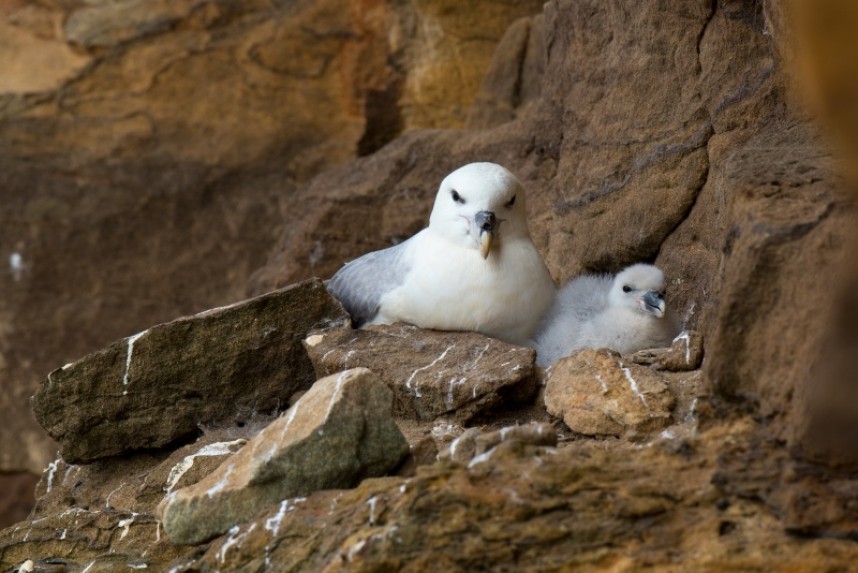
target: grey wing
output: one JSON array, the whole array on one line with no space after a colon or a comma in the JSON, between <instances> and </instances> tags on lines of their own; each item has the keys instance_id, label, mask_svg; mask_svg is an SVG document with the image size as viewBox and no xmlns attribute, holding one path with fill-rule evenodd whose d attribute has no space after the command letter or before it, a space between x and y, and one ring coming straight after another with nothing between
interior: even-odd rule
<instances>
[{"instance_id":1,"label":"grey wing","mask_svg":"<svg viewBox=\"0 0 858 573\"><path fill-rule=\"evenodd\" d=\"M608 306L608 297L613 281L613 277L609 275L582 275L570 281L559 290L557 298L557 305L563 314L571 314L578 321L586 321L592 318Z\"/></svg>"},{"instance_id":2,"label":"grey wing","mask_svg":"<svg viewBox=\"0 0 858 573\"><path fill-rule=\"evenodd\" d=\"M330 293L341 302L351 316L354 325L358 327L370 320L377 314L382 296L386 293L402 284L410 266L405 256L408 241L395 246L366 254L353 261L349 262L332 277L327 286Z\"/></svg>"},{"instance_id":3,"label":"grey wing","mask_svg":"<svg viewBox=\"0 0 858 573\"><path fill-rule=\"evenodd\" d=\"M554 304L541 322L534 344L537 354L537 364L545 367L560 358L568 355L571 351L580 347L583 326L608 306L608 295L613 279L609 276L584 275L570 281L560 289Z\"/></svg>"}]
</instances>

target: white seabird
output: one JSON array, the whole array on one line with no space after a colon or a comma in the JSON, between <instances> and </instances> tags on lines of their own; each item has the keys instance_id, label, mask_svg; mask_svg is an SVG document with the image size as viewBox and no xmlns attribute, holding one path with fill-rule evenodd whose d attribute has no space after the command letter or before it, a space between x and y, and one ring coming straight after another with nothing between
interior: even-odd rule
<instances>
[{"instance_id":1,"label":"white seabird","mask_svg":"<svg viewBox=\"0 0 858 573\"><path fill-rule=\"evenodd\" d=\"M431 329L476 331L514 344L526 344L532 337L540 319L553 302L557 288L532 240L527 226L524 188L518 179L504 167L493 163L481 162L466 165L452 172L441 182L427 227L399 245L366 254L347 264L335 274L328 284L329 291L344 304L356 326L404 322Z\"/></svg>"},{"instance_id":2,"label":"white seabird","mask_svg":"<svg viewBox=\"0 0 858 573\"><path fill-rule=\"evenodd\" d=\"M624 354L645 349L669 346L679 331L674 315L667 310L664 300L664 274L657 267L645 264L634 264L613 277L609 275L582 275L570 281L560 289L554 304L543 320L533 344L537 351L537 365L545 366L582 348L608 348Z\"/></svg>"}]
</instances>

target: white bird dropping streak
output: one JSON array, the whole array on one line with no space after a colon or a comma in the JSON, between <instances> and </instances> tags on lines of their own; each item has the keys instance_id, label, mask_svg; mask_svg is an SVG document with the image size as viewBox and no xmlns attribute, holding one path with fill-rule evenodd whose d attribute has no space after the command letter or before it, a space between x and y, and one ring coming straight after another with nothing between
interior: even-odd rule
<instances>
[{"instance_id":1,"label":"white bird dropping streak","mask_svg":"<svg viewBox=\"0 0 858 573\"><path fill-rule=\"evenodd\" d=\"M228 483L228 481L234 469L234 464L230 463L227 467L222 478L216 484L211 487L205 492L207 497L210 499L215 495L225 489Z\"/></svg>"},{"instance_id":2,"label":"white bird dropping streak","mask_svg":"<svg viewBox=\"0 0 858 573\"><path fill-rule=\"evenodd\" d=\"M620 367L623 372L630 385L630 387L635 395L640 399L645 408L649 409L648 403L645 397L639 388L636 382L632 376L629 368L625 367Z\"/></svg>"},{"instance_id":3,"label":"white bird dropping streak","mask_svg":"<svg viewBox=\"0 0 858 573\"><path fill-rule=\"evenodd\" d=\"M240 446L247 442L243 438L228 442L218 442L207 445L195 453L187 456L173 467L170 472L164 488L167 493L171 492L178 483L184 474L193 466L194 462L197 457L208 457L226 455L234 453L233 447Z\"/></svg>"},{"instance_id":4,"label":"white bird dropping streak","mask_svg":"<svg viewBox=\"0 0 858 573\"><path fill-rule=\"evenodd\" d=\"M342 386L344 379L347 375L347 371L342 373L337 377L334 390L331 396L323 421L327 421L336 402L340 395L342 390Z\"/></svg>"},{"instance_id":5,"label":"white bird dropping streak","mask_svg":"<svg viewBox=\"0 0 858 573\"><path fill-rule=\"evenodd\" d=\"M53 486L53 482L54 476L57 470L60 459L57 459L50 463L47 469L48 473L46 480L46 493L51 491Z\"/></svg>"},{"instance_id":6,"label":"white bird dropping streak","mask_svg":"<svg viewBox=\"0 0 858 573\"><path fill-rule=\"evenodd\" d=\"M265 520L264 528L272 533L272 537L276 537L279 531L283 519L286 513L295 510L299 504L304 502L307 498L301 497L288 499L282 501L279 507L278 513L271 517Z\"/></svg>"},{"instance_id":7,"label":"white bird dropping streak","mask_svg":"<svg viewBox=\"0 0 858 573\"><path fill-rule=\"evenodd\" d=\"M696 396L691 403L689 411L685 417L685 421L695 421L696 411L697 406L698 402L698 398Z\"/></svg>"},{"instance_id":8,"label":"white bird dropping streak","mask_svg":"<svg viewBox=\"0 0 858 573\"><path fill-rule=\"evenodd\" d=\"M133 517L120 520L117 524L117 528L122 529L122 532L119 539L120 540L124 539L128 534L131 526L136 518L136 514L131 516Z\"/></svg>"},{"instance_id":9,"label":"white bird dropping streak","mask_svg":"<svg viewBox=\"0 0 858 573\"><path fill-rule=\"evenodd\" d=\"M454 404L455 398L454 393L455 387L463 385L467 381L467 377L458 378L452 377L449 382L448 392L445 398L445 406L450 410L454 409Z\"/></svg>"},{"instance_id":10,"label":"white bird dropping streak","mask_svg":"<svg viewBox=\"0 0 858 573\"><path fill-rule=\"evenodd\" d=\"M488 350L492 342L488 342L481 350L476 357L474 361L471 366L471 369L476 368L477 365L483 357L484 355Z\"/></svg>"},{"instance_id":11,"label":"white bird dropping streak","mask_svg":"<svg viewBox=\"0 0 858 573\"><path fill-rule=\"evenodd\" d=\"M225 563L227 553L233 546L239 546L244 539L255 529L256 525L254 522L244 533L239 534L240 528L238 525L234 526L228 531L229 536L217 553L217 558L220 563Z\"/></svg>"},{"instance_id":12,"label":"white bird dropping streak","mask_svg":"<svg viewBox=\"0 0 858 573\"><path fill-rule=\"evenodd\" d=\"M378 499L375 495L367 501L367 505L368 505L370 509L369 521L368 522L370 526L375 525L377 517L376 512L376 507Z\"/></svg>"},{"instance_id":13,"label":"white bird dropping streak","mask_svg":"<svg viewBox=\"0 0 858 573\"><path fill-rule=\"evenodd\" d=\"M467 468L470 469L479 464L484 463L489 460L497 448L495 447L471 459L469 463L467 464Z\"/></svg>"},{"instance_id":14,"label":"white bird dropping streak","mask_svg":"<svg viewBox=\"0 0 858 573\"><path fill-rule=\"evenodd\" d=\"M406 382L405 386L412 392L414 396L418 398L423 397L416 384L412 389L411 385L415 377L419 372L424 371L432 367L444 359L449 351L456 346L456 342L446 348L440 356L439 356L429 364L414 370Z\"/></svg>"},{"instance_id":15,"label":"white bird dropping streak","mask_svg":"<svg viewBox=\"0 0 858 573\"><path fill-rule=\"evenodd\" d=\"M685 344L685 363L690 366L690 336L688 331L682 331L674 340L683 340Z\"/></svg>"},{"instance_id":16,"label":"white bird dropping streak","mask_svg":"<svg viewBox=\"0 0 858 573\"><path fill-rule=\"evenodd\" d=\"M129 373L132 359L134 343L149 331L147 329L128 338L125 370L122 382L123 386L127 386L129 382ZM127 389L123 391L123 395L127 394Z\"/></svg>"}]
</instances>

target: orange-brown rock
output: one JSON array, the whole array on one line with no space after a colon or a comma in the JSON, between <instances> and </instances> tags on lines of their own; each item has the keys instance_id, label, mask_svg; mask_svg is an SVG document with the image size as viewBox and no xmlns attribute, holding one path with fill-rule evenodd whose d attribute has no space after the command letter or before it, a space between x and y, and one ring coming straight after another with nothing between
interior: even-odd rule
<instances>
[{"instance_id":1,"label":"orange-brown rock","mask_svg":"<svg viewBox=\"0 0 858 573\"><path fill-rule=\"evenodd\" d=\"M634 364L625 364L616 353L606 350L595 350L585 349L555 362L546 376L544 400L549 413L563 420L568 427L576 433L592 436L614 435L634 438L646 433L659 430L671 424L673 408L676 400L662 377L657 371Z\"/></svg>"},{"instance_id":2,"label":"orange-brown rock","mask_svg":"<svg viewBox=\"0 0 858 573\"><path fill-rule=\"evenodd\" d=\"M28 414L19 414L38 381L54 368L151 325L244 298L248 275L263 264L283 214L306 210L292 190L296 184L359 155L368 155L404 132L423 126L456 127L463 125L497 43L512 21L540 12L542 2L388 2L384 0L333 0L290 2L183 0L24 3L0 2L0 146L0 256L6 265L0 277L0 373L10 389L0 400L0 409L10 421L0 432L25 446L0 450L0 469L39 471L51 460L52 448Z\"/></svg>"},{"instance_id":3,"label":"orange-brown rock","mask_svg":"<svg viewBox=\"0 0 858 573\"><path fill-rule=\"evenodd\" d=\"M786 571L843 565L858 557L855 543L829 539L801 539L784 532L776 518L750 499L726 492L710 481L716 462L708 446L739 439L751 424L746 421L714 428L689 442L679 453L660 447L635 448L623 443L577 444L554 454L514 451L497 454L488 462L470 467L440 464L420 471L414 478L370 480L354 491L319 493L279 517L277 536L263 526L281 515L276 507L210 547L194 567L238 568L252 560L266 558L282 566L327 571L357 571L378 568L467 570L480 561L495 571L526 566L533 571L548 571L570 566L582 571L604 571L608 566L641 567L670 570L681 560L682 566L697 570L731 570L745 568ZM279 539L288 530L289 539Z\"/></svg>"},{"instance_id":4,"label":"orange-brown rock","mask_svg":"<svg viewBox=\"0 0 858 573\"><path fill-rule=\"evenodd\" d=\"M640 364L652 365L658 369L672 371L691 371L699 368L703 358L703 341L702 336L699 332L692 330L686 330L677 335L670 347L659 349L647 349L636 352L629 357L630 361Z\"/></svg>"},{"instance_id":5,"label":"orange-brown rock","mask_svg":"<svg viewBox=\"0 0 858 573\"><path fill-rule=\"evenodd\" d=\"M534 351L529 348L519 347L473 332L445 332L421 329L408 325L396 324L391 326L375 325L366 329L334 328L314 332L303 342L318 377L328 376L349 368L364 367L376 372L394 393L394 410L398 416L418 420L430 421L441 416L465 422L479 414L486 414L500 406L525 403L535 394Z\"/></svg>"},{"instance_id":6,"label":"orange-brown rock","mask_svg":"<svg viewBox=\"0 0 858 573\"><path fill-rule=\"evenodd\" d=\"M832 301L818 295L842 263L852 217L829 151L787 90L788 75L782 69L760 6L737 1L723 3L689 2L682 9L653 2L644 7L619 7L558 1L547 4L542 22L546 69L539 100L515 119L486 130L425 132L396 140L376 154L324 174L295 191L309 211L287 218L268 264L255 274L252 288L262 290L312 274L330 275L344 262L365 252L391 245L421 229L441 176L452 168L479 157L509 166L529 186L530 227L555 279L561 282L581 271L615 271L628 263L654 260L672 279L667 291L685 327L699 331L705 341L706 375L727 398L749 398L781 422L777 430L799 448L802 438L788 429L802 421L790 398L809 381L799 362L812 363L823 343ZM492 70L521 59L523 32L510 30L508 57L494 62Z\"/></svg>"},{"instance_id":7,"label":"orange-brown rock","mask_svg":"<svg viewBox=\"0 0 858 573\"><path fill-rule=\"evenodd\" d=\"M18 91L0 94L0 218L0 247L9 272L0 273L0 370L22 383L4 398L17 415L2 427L49 461L19 411L32 381L56 366L154 323L240 297L251 272L250 290L260 292L314 275L327 277L350 258L400 241L423 227L441 177L464 162L491 159L519 174L529 190L530 227L555 279L562 281L582 271L615 271L632 262L655 262L673 279L667 291L685 326L701 334L702 350L680 348L647 359L676 401L665 427L601 439L571 433L558 423L558 447L521 442L484 451L479 463L422 460L399 476L366 481L357 487L271 503L232 531L197 549L179 549L164 538L151 513L173 469L200 449L177 445L69 468L57 461L50 493L43 478L35 514L0 534L0 570L32 560L35 570L134 567L198 570L468 570L477 568L549 570L846 570L856 562L856 421L854 404L855 282L837 284L848 273L853 215L832 151L795 94L790 63L827 50L803 50L790 19L795 0L644 1L552 0L545 4L478 3L475 14L450 2L370 3L285 3L182 2L40 3L0 2L1 35L42 49L54 59L27 78L14 74L2 80ZM822 58L828 91L819 101L829 123L849 143L853 106L836 95L855 80L830 73L851 60ZM471 420L487 426L442 431L465 446L509 424L549 419L536 404L526 403ZM294 81L307 107L266 110L299 96L278 91L293 62L304 71L336 71ZM399 420L412 446L436 437L428 423ZM219 435L198 447L252 437L246 428L203 428ZM828 1L811 4L806 42L830 14ZM201 456L181 479L188 486L212 468ZM36 465L16 452L2 452L3 462ZM140 63L152 62L160 73L134 75ZM122 14L121 25L104 28L109 13ZM282 123L252 127L270 116ZM443 128L405 133L416 126ZM487 21L499 11L508 21Z\"/></svg>"},{"instance_id":8,"label":"orange-brown rock","mask_svg":"<svg viewBox=\"0 0 858 573\"><path fill-rule=\"evenodd\" d=\"M824 296L845 264L853 217L829 149L794 96L780 55L791 48L790 26L781 26L781 3L766 6L733 0L719 3L689 2L679 8L654 2L633 7L582 2L549 2L544 13L545 76L538 102L519 115L487 120L483 131L426 133L396 140L379 153L314 180L296 192L310 204L312 215L287 223L267 266L255 275L256 288L299 278L309 271L328 274L346 260L397 241L419 229L422 222L413 212L427 213L442 173L477 157L506 164L534 190L529 205L533 234L555 278L561 281L583 270L611 271L638 260L655 261L673 280L668 289L685 327L699 331L705 343L704 376L719 399L744 402L774 422L767 429L792 448L834 465L854 462L852 411L844 398L855 385L841 384L824 391L818 385L821 350L833 342L830 332L839 298ZM516 28L503 43L508 55L493 62L492 70L514 69L523 52L523 32ZM334 258L307 260L309 252L324 252ZM380 213L368 227L367 215Z\"/></svg>"}]
</instances>

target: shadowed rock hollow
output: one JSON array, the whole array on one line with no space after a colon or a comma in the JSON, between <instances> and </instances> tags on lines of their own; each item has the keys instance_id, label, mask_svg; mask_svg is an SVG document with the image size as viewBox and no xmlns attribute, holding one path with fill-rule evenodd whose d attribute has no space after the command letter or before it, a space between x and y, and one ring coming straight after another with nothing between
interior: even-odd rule
<instances>
[{"instance_id":1,"label":"shadowed rock hollow","mask_svg":"<svg viewBox=\"0 0 858 573\"><path fill-rule=\"evenodd\" d=\"M92 571L129 567L179 571L498 570L844 570L858 561L856 417L834 351L850 331L838 285L849 268L854 214L833 152L797 96L792 68L799 46L787 2L553 0L547 3L337 1L284 3L131 0L111 3L0 4L0 60L10 70L0 81L1 244L10 258L0 302L0 373L12 382L1 406L11 413L1 469L44 469L32 515L0 533L0 569ZM343 324L343 311L315 281L275 291L313 277L327 278L347 260L405 239L425 225L438 183L450 170L474 159L501 162L526 183L531 233L558 283L583 271L612 272L639 261L660 265L668 280L667 299L686 329L671 348L621 356L602 350L583 350L544 371L533 367L533 352L470 333L437 333L399 325L354 332ZM346 467L351 454L380 444L389 456L382 471L357 471L341 481L307 477L305 487L277 489L291 466L289 444ZM367 394L341 391L335 381L343 371L359 372ZM35 413L58 447L22 411L33 392ZM260 444L286 445L276 456L258 456ZM175 320L252 294L245 303ZM191 506L218 513L217 524L194 516ZM184 522L164 528L158 519L178 515ZM302 404L325 404L312 420ZM398 467L403 441L411 452Z\"/></svg>"}]
</instances>

